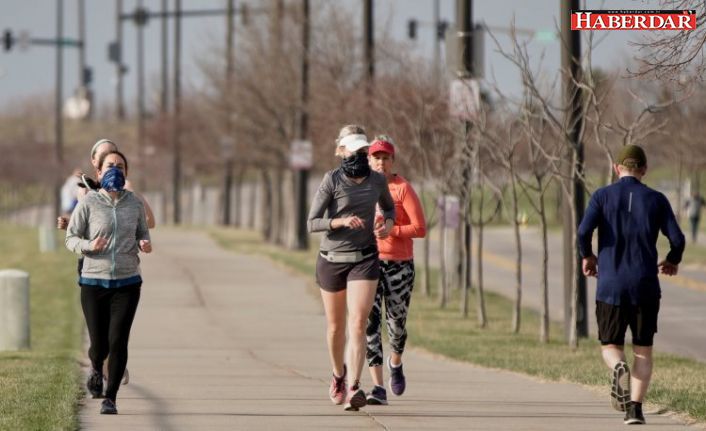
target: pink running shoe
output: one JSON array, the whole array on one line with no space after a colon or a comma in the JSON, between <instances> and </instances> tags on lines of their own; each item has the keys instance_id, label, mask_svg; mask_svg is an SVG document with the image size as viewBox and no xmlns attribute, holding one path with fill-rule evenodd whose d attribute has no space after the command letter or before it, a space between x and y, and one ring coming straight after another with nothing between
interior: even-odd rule
<instances>
[{"instance_id":1,"label":"pink running shoe","mask_svg":"<svg viewBox=\"0 0 706 431\"><path fill-rule=\"evenodd\" d=\"M361 408L367 405L367 401L365 392L360 388L360 384L356 380L356 383L349 389L344 410L349 411L357 411Z\"/></svg>"},{"instance_id":2,"label":"pink running shoe","mask_svg":"<svg viewBox=\"0 0 706 431\"><path fill-rule=\"evenodd\" d=\"M345 401L346 393L346 379L347 369L344 363L344 368L343 375L339 377L333 375L329 391L329 395L332 402L337 405L341 405Z\"/></svg>"}]
</instances>

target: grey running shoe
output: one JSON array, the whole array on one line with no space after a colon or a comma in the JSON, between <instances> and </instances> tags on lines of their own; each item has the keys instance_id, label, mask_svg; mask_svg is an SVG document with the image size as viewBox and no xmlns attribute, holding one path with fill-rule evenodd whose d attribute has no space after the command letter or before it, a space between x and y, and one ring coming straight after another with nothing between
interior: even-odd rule
<instances>
[{"instance_id":1,"label":"grey running shoe","mask_svg":"<svg viewBox=\"0 0 706 431\"><path fill-rule=\"evenodd\" d=\"M629 403L630 403L630 371L626 362L620 361L615 365L612 376L611 395L611 404L614 409L618 411L626 411Z\"/></svg>"},{"instance_id":2,"label":"grey running shoe","mask_svg":"<svg viewBox=\"0 0 706 431\"><path fill-rule=\"evenodd\" d=\"M624 419L624 423L628 425L645 424L646 422L644 416L642 412L641 403L630 402L627 407L626 414Z\"/></svg>"},{"instance_id":3,"label":"grey running shoe","mask_svg":"<svg viewBox=\"0 0 706 431\"><path fill-rule=\"evenodd\" d=\"M113 414L113 415L118 413L116 405L114 401L108 398L107 398L103 400L101 407L100 413L103 414Z\"/></svg>"},{"instance_id":4,"label":"grey running shoe","mask_svg":"<svg viewBox=\"0 0 706 431\"><path fill-rule=\"evenodd\" d=\"M384 387L376 385L372 390L367 396L367 405L388 405L386 390Z\"/></svg>"},{"instance_id":5,"label":"grey running shoe","mask_svg":"<svg viewBox=\"0 0 706 431\"><path fill-rule=\"evenodd\" d=\"M129 382L129 373L127 367L124 372L124 374L121 383L123 385L127 385Z\"/></svg>"},{"instance_id":6,"label":"grey running shoe","mask_svg":"<svg viewBox=\"0 0 706 431\"><path fill-rule=\"evenodd\" d=\"M350 411L357 411L361 408L367 404L367 401L365 393L360 387L359 382L356 382L348 391L347 396L346 403L343 410Z\"/></svg>"},{"instance_id":7,"label":"grey running shoe","mask_svg":"<svg viewBox=\"0 0 706 431\"><path fill-rule=\"evenodd\" d=\"M90 374L87 380L86 385L89 392L92 396L92 398L101 398L103 395L103 377L102 373L94 369L92 369Z\"/></svg>"},{"instance_id":8,"label":"grey running shoe","mask_svg":"<svg viewBox=\"0 0 706 431\"><path fill-rule=\"evenodd\" d=\"M389 380L389 386L393 394L397 396L401 396L404 392L406 388L406 381L405 376L403 372L403 366L401 363L399 366L395 367L392 366L390 357L388 357L387 364L390 371L391 376Z\"/></svg>"}]
</instances>

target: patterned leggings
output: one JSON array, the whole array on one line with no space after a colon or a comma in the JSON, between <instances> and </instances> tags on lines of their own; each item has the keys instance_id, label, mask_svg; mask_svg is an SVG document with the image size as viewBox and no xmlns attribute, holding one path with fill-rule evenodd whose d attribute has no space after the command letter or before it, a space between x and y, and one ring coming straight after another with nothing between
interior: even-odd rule
<instances>
[{"instance_id":1,"label":"patterned leggings","mask_svg":"<svg viewBox=\"0 0 706 431\"><path fill-rule=\"evenodd\" d=\"M407 337L406 322L415 276L414 264L412 260L406 261L384 261L380 260L380 277L373 306L367 322L367 359L370 367L383 365L383 353L381 333L382 306L383 298L385 302L386 319L389 338L392 351L399 354L403 353Z\"/></svg>"}]
</instances>

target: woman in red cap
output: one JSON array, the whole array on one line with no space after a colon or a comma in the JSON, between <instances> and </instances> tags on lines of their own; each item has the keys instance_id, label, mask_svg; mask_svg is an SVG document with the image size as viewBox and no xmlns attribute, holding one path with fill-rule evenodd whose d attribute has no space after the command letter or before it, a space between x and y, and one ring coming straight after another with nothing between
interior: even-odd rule
<instances>
[{"instance_id":1,"label":"woman in red cap","mask_svg":"<svg viewBox=\"0 0 706 431\"><path fill-rule=\"evenodd\" d=\"M422 207L415 191L407 180L393 172L396 148L388 136L382 135L376 137L369 149L368 156L371 168L385 176L395 205L395 221L388 237L377 237L380 263L380 277L373 306L367 322L367 359L373 382L375 386L367 396L368 404L387 405L387 396L383 381L383 353L381 335L382 307L383 299L385 303L385 315L390 343L391 352L387 359L387 364L390 371L389 386L393 394L400 396L405 392L406 381L402 366L402 357L407 337L406 322L415 276L413 257L413 238L423 238L426 234L426 224ZM379 217L376 223L382 223Z\"/></svg>"}]
</instances>

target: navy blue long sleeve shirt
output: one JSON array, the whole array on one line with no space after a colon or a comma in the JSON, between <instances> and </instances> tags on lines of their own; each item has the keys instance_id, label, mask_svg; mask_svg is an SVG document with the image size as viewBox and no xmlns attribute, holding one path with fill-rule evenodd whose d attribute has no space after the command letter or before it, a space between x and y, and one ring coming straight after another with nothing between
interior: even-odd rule
<instances>
[{"instance_id":1,"label":"navy blue long sleeve shirt","mask_svg":"<svg viewBox=\"0 0 706 431\"><path fill-rule=\"evenodd\" d=\"M668 239L670 244L670 251L665 259L674 264L680 264L685 246L684 236L678 225L668 200L663 194L648 187L632 176L625 176L613 184L599 189L593 194L577 232L579 251L583 258L593 256L591 241L594 229L598 228L598 284L596 300L615 305L628 302L634 304L647 300L652 300L662 297L658 277L658 258L656 244L660 230Z\"/></svg>"}]
</instances>

